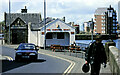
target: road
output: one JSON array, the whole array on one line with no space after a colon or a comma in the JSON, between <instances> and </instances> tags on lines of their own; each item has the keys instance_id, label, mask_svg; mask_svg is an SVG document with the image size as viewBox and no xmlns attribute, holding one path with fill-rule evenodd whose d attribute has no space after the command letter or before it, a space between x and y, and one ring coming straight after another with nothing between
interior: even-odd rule
<instances>
[{"instance_id":1,"label":"road","mask_svg":"<svg viewBox=\"0 0 120 75\"><path fill-rule=\"evenodd\" d=\"M4 56L8 56L12 58L13 60L14 61L7 60L3 60L2 63L2 75L11 75L15 74L14 75L18 74L21 75L26 74L30 75L39 74L39 75L43 73L45 74L50 73L48 74L53 73L55 74L56 73L60 73L60 74L64 73L67 68L69 67L70 63L64 60L53 57L46 55L42 54L38 54L38 60L36 61L29 61L25 60L27 61L16 62L15 59L15 50L12 48L10 48L2 46L2 55Z\"/></svg>"}]
</instances>

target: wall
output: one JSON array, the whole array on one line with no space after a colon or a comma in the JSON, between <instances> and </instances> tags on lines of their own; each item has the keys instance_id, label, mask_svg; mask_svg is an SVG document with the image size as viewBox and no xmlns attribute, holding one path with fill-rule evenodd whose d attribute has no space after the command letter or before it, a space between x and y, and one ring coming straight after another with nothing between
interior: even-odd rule
<instances>
[{"instance_id":1,"label":"wall","mask_svg":"<svg viewBox=\"0 0 120 75\"><path fill-rule=\"evenodd\" d=\"M31 31L30 27L31 23L29 23L28 26L28 43L32 43L36 45L39 45L39 35L37 35L41 32L37 31Z\"/></svg>"},{"instance_id":2,"label":"wall","mask_svg":"<svg viewBox=\"0 0 120 75\"><path fill-rule=\"evenodd\" d=\"M108 59L110 67L112 74L113 75L120 75L120 54L119 56L120 51L115 47L115 43L113 42L108 42L105 44L106 52ZM113 45L113 46L112 47L112 45Z\"/></svg>"}]
</instances>

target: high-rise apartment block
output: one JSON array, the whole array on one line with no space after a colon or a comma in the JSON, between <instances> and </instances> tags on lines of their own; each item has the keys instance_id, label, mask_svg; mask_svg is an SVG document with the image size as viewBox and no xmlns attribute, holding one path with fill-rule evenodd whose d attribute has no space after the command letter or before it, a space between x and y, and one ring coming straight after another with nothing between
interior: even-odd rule
<instances>
[{"instance_id":1,"label":"high-rise apartment block","mask_svg":"<svg viewBox=\"0 0 120 75\"><path fill-rule=\"evenodd\" d=\"M118 3L118 22L120 25L120 0Z\"/></svg>"},{"instance_id":2,"label":"high-rise apartment block","mask_svg":"<svg viewBox=\"0 0 120 75\"><path fill-rule=\"evenodd\" d=\"M99 8L96 10L94 15L95 17L94 31L94 33L108 34L116 34L117 28L117 15L115 10L113 10L115 9L111 7L111 4L109 8Z\"/></svg>"},{"instance_id":3,"label":"high-rise apartment block","mask_svg":"<svg viewBox=\"0 0 120 75\"><path fill-rule=\"evenodd\" d=\"M105 12L105 25L106 23L105 32L107 34L116 34L117 32L117 26L118 22L117 21L117 17L116 10L113 10L115 9L111 7L111 4L109 8L107 8L107 12Z\"/></svg>"},{"instance_id":4,"label":"high-rise apartment block","mask_svg":"<svg viewBox=\"0 0 120 75\"><path fill-rule=\"evenodd\" d=\"M107 8L97 8L97 10L96 10L94 15L95 19L94 28L94 33L100 33L105 34L105 13L107 10Z\"/></svg>"}]
</instances>

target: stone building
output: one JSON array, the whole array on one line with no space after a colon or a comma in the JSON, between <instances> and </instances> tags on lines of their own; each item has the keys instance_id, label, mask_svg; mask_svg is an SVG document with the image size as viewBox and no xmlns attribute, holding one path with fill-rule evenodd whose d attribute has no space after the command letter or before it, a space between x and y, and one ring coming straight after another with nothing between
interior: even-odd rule
<instances>
[{"instance_id":1,"label":"stone building","mask_svg":"<svg viewBox=\"0 0 120 75\"><path fill-rule=\"evenodd\" d=\"M13 44L27 43L28 41L28 24L29 22L34 23L40 23L42 21L41 16L41 14L39 13L27 13L27 10L25 6L25 9L21 9L21 13L10 13L10 14L5 12L4 14L5 22L5 31L6 29L5 38L5 42L8 43L9 37L8 38L9 34L9 24L10 26L10 37L11 35L10 39L10 43Z\"/></svg>"}]
</instances>

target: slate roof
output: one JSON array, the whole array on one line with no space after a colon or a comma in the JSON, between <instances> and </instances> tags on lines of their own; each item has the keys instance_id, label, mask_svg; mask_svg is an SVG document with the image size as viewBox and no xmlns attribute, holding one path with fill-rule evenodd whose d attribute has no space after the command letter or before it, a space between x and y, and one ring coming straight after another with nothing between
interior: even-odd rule
<instances>
[{"instance_id":1,"label":"slate roof","mask_svg":"<svg viewBox=\"0 0 120 75\"><path fill-rule=\"evenodd\" d=\"M38 29L39 29L44 26L44 20L39 23L31 23L31 29L35 30ZM46 20L46 24L47 24L55 20L54 18L47 17Z\"/></svg>"},{"instance_id":2,"label":"slate roof","mask_svg":"<svg viewBox=\"0 0 120 75\"><path fill-rule=\"evenodd\" d=\"M40 18L41 14L39 13L11 13L11 25L17 18L21 18L27 25L29 22L34 23L40 23L41 21L41 16ZM6 25L9 25L9 13L5 13L5 19Z\"/></svg>"},{"instance_id":3,"label":"slate roof","mask_svg":"<svg viewBox=\"0 0 120 75\"><path fill-rule=\"evenodd\" d=\"M41 21L43 22L36 24L38 23L31 23L31 30L36 30L41 29L44 25L44 21ZM55 22L55 21L59 20L64 23L73 28L74 28L74 27L66 23L60 19L56 18L58 19L51 18L47 17L49 18L46 18L46 26L50 24Z\"/></svg>"},{"instance_id":4,"label":"slate roof","mask_svg":"<svg viewBox=\"0 0 120 75\"><path fill-rule=\"evenodd\" d=\"M103 15L107 10L107 8L97 8L95 12L95 15Z\"/></svg>"}]
</instances>

